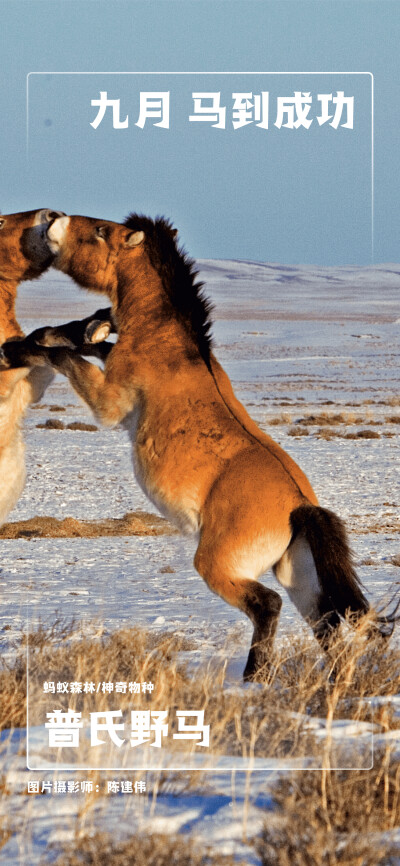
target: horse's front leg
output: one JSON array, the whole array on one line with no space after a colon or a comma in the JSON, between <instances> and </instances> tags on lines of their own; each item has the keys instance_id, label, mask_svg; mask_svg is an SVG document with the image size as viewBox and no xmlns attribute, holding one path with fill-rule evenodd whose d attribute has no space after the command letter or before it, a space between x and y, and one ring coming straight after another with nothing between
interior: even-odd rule
<instances>
[{"instance_id":1,"label":"horse's front leg","mask_svg":"<svg viewBox=\"0 0 400 866\"><path fill-rule=\"evenodd\" d=\"M113 426L121 421L134 407L136 401L135 388L124 383L129 377L122 378L117 372L113 375L112 369L105 371L83 359L77 352L67 348L56 347L52 348L44 347L24 341L3 344L2 350L5 360L5 364L11 366L39 366L48 365L58 372L66 376L74 389L89 406L98 419L105 425ZM93 351L103 351L106 346L108 353L115 347L111 344L101 343L89 348Z\"/></svg>"},{"instance_id":2,"label":"horse's front leg","mask_svg":"<svg viewBox=\"0 0 400 866\"><path fill-rule=\"evenodd\" d=\"M113 320L111 307L97 311L83 320L75 320L56 327L47 326L34 330L26 339L36 344L49 347L64 346L86 351L86 347L106 340L110 333L116 333L116 328Z\"/></svg>"},{"instance_id":3,"label":"horse's front leg","mask_svg":"<svg viewBox=\"0 0 400 866\"><path fill-rule=\"evenodd\" d=\"M135 401L132 397L132 389L128 387L120 377L114 377L109 370L105 371L85 360L81 356L66 349L49 349L48 352L51 357L51 363L56 370L66 376L74 389L87 404L100 422L108 426L113 426L118 423L132 410Z\"/></svg>"},{"instance_id":4,"label":"horse's front leg","mask_svg":"<svg viewBox=\"0 0 400 866\"><path fill-rule=\"evenodd\" d=\"M57 328L46 327L35 330L24 339L9 340L0 347L0 373L4 378L6 370L13 381L27 375L31 367L53 366L56 362L61 363L64 356L51 356L45 353L51 348L61 345L70 350L72 358L77 353L99 358L105 363L115 344L105 342L105 338L110 332L111 323L89 317L88 319L71 323ZM69 326L74 326L72 339L72 329L68 330Z\"/></svg>"},{"instance_id":5,"label":"horse's front leg","mask_svg":"<svg viewBox=\"0 0 400 866\"><path fill-rule=\"evenodd\" d=\"M32 367L25 381L27 390L27 394L26 401L27 405L41 401L45 392L54 379L54 372L51 367Z\"/></svg>"}]
</instances>

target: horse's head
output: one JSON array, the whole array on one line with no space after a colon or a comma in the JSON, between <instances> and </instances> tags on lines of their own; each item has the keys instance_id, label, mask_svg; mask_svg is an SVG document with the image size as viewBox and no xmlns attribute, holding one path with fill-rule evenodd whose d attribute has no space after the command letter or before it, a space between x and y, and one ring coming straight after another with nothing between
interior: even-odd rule
<instances>
[{"instance_id":1,"label":"horse's head","mask_svg":"<svg viewBox=\"0 0 400 866\"><path fill-rule=\"evenodd\" d=\"M54 218L62 216L62 212L49 209L41 209L11 214L0 215L0 277L12 282L19 282L25 279L32 279L38 276L51 265L52 257L47 244L45 233L47 227Z\"/></svg>"},{"instance_id":2,"label":"horse's head","mask_svg":"<svg viewBox=\"0 0 400 866\"><path fill-rule=\"evenodd\" d=\"M145 231L133 231L121 224L109 221L82 216L74 215L54 219L47 229L47 242L53 257L53 265L69 275L81 286L93 291L105 293L114 299L119 280L126 270L133 272L143 259L145 252Z\"/></svg>"},{"instance_id":3,"label":"horse's head","mask_svg":"<svg viewBox=\"0 0 400 866\"><path fill-rule=\"evenodd\" d=\"M107 294L111 300L119 331L121 322L127 322L133 310L135 321L158 327L161 322L169 324L174 318L185 327L191 342L197 343L201 355L208 360L210 348L210 305L202 293L202 283L198 282L194 262L177 246L177 231L168 220L160 217L155 219L133 213L122 224L83 216L65 216L54 220L47 229L47 239L55 267L71 276L79 285L90 290Z\"/></svg>"}]
</instances>

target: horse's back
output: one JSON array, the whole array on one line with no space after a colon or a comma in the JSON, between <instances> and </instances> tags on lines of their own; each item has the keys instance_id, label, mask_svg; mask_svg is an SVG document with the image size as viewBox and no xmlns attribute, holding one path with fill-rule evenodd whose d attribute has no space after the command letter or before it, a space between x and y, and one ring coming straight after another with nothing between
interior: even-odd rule
<instances>
[{"instance_id":1,"label":"horse's back","mask_svg":"<svg viewBox=\"0 0 400 866\"><path fill-rule=\"evenodd\" d=\"M258 452L260 456L260 464L270 467L274 461L281 466L284 473L298 489L303 497L312 504L318 505L318 499L307 477L290 455L282 448L267 434L258 427L234 393L230 379L213 354L211 360L211 368L217 388L228 409L233 413L240 425L247 431L253 442L258 443L264 451L270 455L270 460L264 454L264 459L261 458L262 451Z\"/></svg>"}]
</instances>

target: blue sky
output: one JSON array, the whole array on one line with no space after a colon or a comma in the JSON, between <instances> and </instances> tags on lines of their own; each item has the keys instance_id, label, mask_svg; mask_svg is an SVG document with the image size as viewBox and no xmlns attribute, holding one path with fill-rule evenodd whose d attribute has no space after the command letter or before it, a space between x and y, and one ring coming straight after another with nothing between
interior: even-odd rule
<instances>
[{"instance_id":1,"label":"blue sky","mask_svg":"<svg viewBox=\"0 0 400 866\"><path fill-rule=\"evenodd\" d=\"M48 206L120 221L130 210L170 216L189 252L195 257L234 258L290 263L357 264L399 260L398 218L400 193L397 168L399 157L400 18L398 0L304 0L212 0L137 0L50 0L0 0L2 65L0 80L0 106L2 121L2 156L0 172L0 208L5 212ZM232 125L232 96L233 92L269 93L268 130L253 123L235 130ZM278 97L293 97L295 90L311 94L310 128L292 129L275 127ZM354 98L354 129L317 123L321 109L318 95L340 91ZM140 91L170 92L170 128L158 128L150 117L142 130L137 127ZM172 75L168 72L372 72L374 79L374 248L372 254L371 83L370 75ZM192 92L221 92L220 104L226 107L225 128L214 128L210 122L189 122L194 110ZM99 98L100 89L121 100L121 118L129 117L128 129L113 129L109 109L96 131L89 125L97 113L90 101ZM49 75L53 72L160 72L164 75ZM26 75L29 75L29 148L27 144Z\"/></svg>"}]
</instances>

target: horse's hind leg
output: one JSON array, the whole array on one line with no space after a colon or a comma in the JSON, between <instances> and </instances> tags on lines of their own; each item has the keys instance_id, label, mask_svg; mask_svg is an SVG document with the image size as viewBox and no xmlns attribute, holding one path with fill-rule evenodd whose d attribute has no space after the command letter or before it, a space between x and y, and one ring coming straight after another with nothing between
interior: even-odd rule
<instances>
[{"instance_id":1,"label":"horse's hind leg","mask_svg":"<svg viewBox=\"0 0 400 866\"><path fill-rule=\"evenodd\" d=\"M207 583L210 589L230 604L242 610L252 621L254 629L251 647L243 676L245 681L266 679L275 634L277 627L282 601L279 593L265 587L254 579L243 577L234 556L226 557L222 549L217 551L214 546L209 546L203 535L196 553L194 563L197 570Z\"/></svg>"},{"instance_id":2,"label":"horse's hind leg","mask_svg":"<svg viewBox=\"0 0 400 866\"><path fill-rule=\"evenodd\" d=\"M251 646L243 675L245 681L261 681L266 678L269 668L274 639L278 624L279 616L282 605L282 599L278 593L251 579L244 581L245 585L243 597L244 604L241 608L251 620L254 626Z\"/></svg>"}]
</instances>

